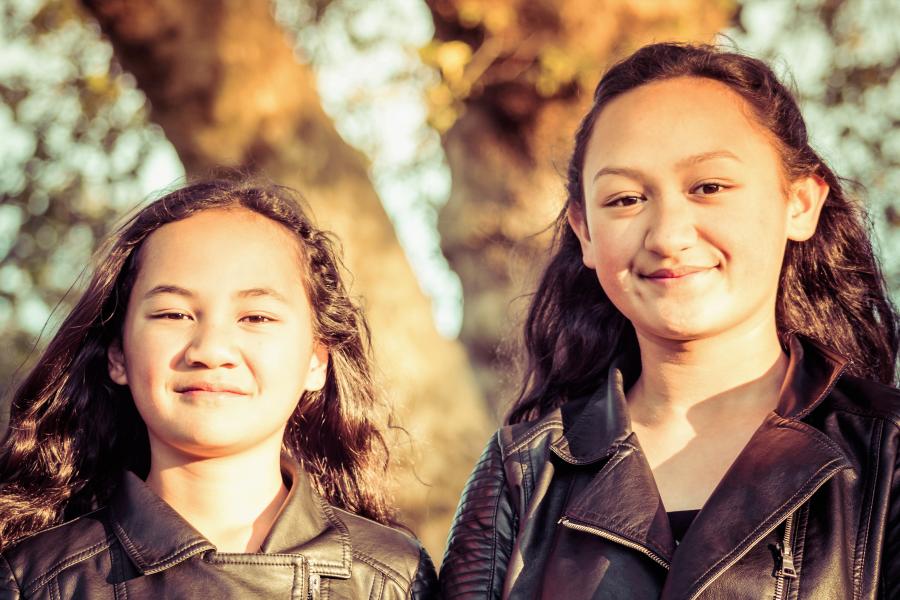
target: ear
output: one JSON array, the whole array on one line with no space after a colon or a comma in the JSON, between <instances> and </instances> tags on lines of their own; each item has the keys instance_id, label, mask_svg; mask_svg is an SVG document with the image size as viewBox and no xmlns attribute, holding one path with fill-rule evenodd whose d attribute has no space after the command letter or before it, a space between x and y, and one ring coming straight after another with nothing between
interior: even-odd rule
<instances>
[{"instance_id":1,"label":"ear","mask_svg":"<svg viewBox=\"0 0 900 600\"><path fill-rule=\"evenodd\" d=\"M788 197L788 216L787 233L790 240L801 242L810 238L815 232L821 211L830 189L827 183L817 175L809 175L796 180L791 184Z\"/></svg>"},{"instance_id":2,"label":"ear","mask_svg":"<svg viewBox=\"0 0 900 600\"><path fill-rule=\"evenodd\" d=\"M316 391L320 390L324 387L326 379L329 356L327 348L320 343L316 343L314 347L306 379L305 386L305 391Z\"/></svg>"},{"instance_id":3,"label":"ear","mask_svg":"<svg viewBox=\"0 0 900 600\"><path fill-rule=\"evenodd\" d=\"M114 340L107 349L108 373L113 382L122 385L128 385L127 375L124 356L120 340Z\"/></svg>"},{"instance_id":4,"label":"ear","mask_svg":"<svg viewBox=\"0 0 900 600\"><path fill-rule=\"evenodd\" d=\"M583 263L590 269L595 269L596 263L594 259L590 233L585 221L583 212L580 208L570 207L567 211L567 219L569 224L579 241L581 246Z\"/></svg>"}]
</instances>

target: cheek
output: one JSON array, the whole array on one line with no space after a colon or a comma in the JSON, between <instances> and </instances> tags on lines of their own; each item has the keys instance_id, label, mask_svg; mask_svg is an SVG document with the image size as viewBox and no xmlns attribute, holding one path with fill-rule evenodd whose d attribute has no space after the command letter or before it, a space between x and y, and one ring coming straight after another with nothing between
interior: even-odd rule
<instances>
[{"instance_id":1,"label":"cheek","mask_svg":"<svg viewBox=\"0 0 900 600\"><path fill-rule=\"evenodd\" d=\"M613 297L618 295L623 287L623 283L622 271L614 264L607 260L598 260L596 270L597 277L601 286L609 297Z\"/></svg>"},{"instance_id":2,"label":"cheek","mask_svg":"<svg viewBox=\"0 0 900 600\"><path fill-rule=\"evenodd\" d=\"M626 231L618 231L615 227L608 227L597 228L598 234L594 239L593 251L596 266L595 270L600 283L607 295L613 298L630 290L631 286L629 280L630 267L636 251L634 242Z\"/></svg>"},{"instance_id":3,"label":"cheek","mask_svg":"<svg viewBox=\"0 0 900 600\"><path fill-rule=\"evenodd\" d=\"M746 272L755 273L760 277L772 271L780 271L787 240L785 220L777 213L760 213L740 215L745 227L720 230L719 235L723 240L719 246L727 249L733 262Z\"/></svg>"},{"instance_id":4,"label":"cheek","mask_svg":"<svg viewBox=\"0 0 900 600\"><path fill-rule=\"evenodd\" d=\"M131 387L153 386L157 385L170 369L174 368L186 343L183 338L183 334L135 325L127 328L123 336L124 353Z\"/></svg>"},{"instance_id":5,"label":"cheek","mask_svg":"<svg viewBox=\"0 0 900 600\"><path fill-rule=\"evenodd\" d=\"M305 370L312 352L311 341L307 342L309 335L302 327L286 327L276 335L261 337L256 337L246 340L243 345L245 358L249 364L250 368L261 377L267 377L272 385L285 386L291 385L292 379L286 374L295 374Z\"/></svg>"}]
</instances>

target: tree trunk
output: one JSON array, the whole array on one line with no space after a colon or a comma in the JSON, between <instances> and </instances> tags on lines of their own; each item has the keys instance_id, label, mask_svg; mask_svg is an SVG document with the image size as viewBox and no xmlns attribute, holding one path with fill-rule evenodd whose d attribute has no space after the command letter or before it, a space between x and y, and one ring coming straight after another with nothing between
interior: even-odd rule
<instances>
[{"instance_id":1,"label":"tree trunk","mask_svg":"<svg viewBox=\"0 0 900 600\"><path fill-rule=\"evenodd\" d=\"M621 2L614 0L426 0L435 21L436 41L424 55L443 72L443 81L432 90L432 119L444 131L442 138L452 175L453 189L439 221L443 251L462 281L465 307L461 338L468 351L481 388L497 414L505 411L518 388L512 357L522 319L549 243L548 229L565 200L565 172L575 129L589 106L593 89L607 65L647 42L676 39L711 42L715 33L726 25L736 10L733 1L683 0L672 2Z\"/></svg>"},{"instance_id":2,"label":"tree trunk","mask_svg":"<svg viewBox=\"0 0 900 600\"><path fill-rule=\"evenodd\" d=\"M342 140L320 106L312 70L297 60L291 43L274 19L268 2L247 0L81 0L112 42L118 61L133 75L151 103L151 118L160 125L176 149L189 175L205 175L222 166L259 174L302 191L321 225L337 234L343 242L345 261L353 276L352 291L363 297L386 387L400 414L401 423L411 432L415 445L412 454L401 447L395 451L405 468L397 469L401 519L419 534L434 557L440 558L450 519L466 477L486 437L488 426L483 404L461 345L440 337L433 323L429 303L422 293L367 174L366 159Z\"/></svg>"}]
</instances>

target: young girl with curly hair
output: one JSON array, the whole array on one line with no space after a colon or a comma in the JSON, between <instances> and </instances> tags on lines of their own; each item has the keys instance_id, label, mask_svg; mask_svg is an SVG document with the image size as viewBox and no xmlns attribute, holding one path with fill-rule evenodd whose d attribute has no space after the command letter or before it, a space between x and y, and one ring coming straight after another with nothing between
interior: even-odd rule
<instances>
[{"instance_id":1,"label":"young girl with curly hair","mask_svg":"<svg viewBox=\"0 0 900 600\"><path fill-rule=\"evenodd\" d=\"M373 383L366 320L346 291L331 239L311 223L289 190L279 186L215 181L190 184L145 207L110 238L86 290L12 398L10 424L0 452L0 598L288 598L433 597L436 581L430 560L417 541L390 527L392 513L383 485L388 455L379 420L381 402Z\"/></svg>"}]
</instances>

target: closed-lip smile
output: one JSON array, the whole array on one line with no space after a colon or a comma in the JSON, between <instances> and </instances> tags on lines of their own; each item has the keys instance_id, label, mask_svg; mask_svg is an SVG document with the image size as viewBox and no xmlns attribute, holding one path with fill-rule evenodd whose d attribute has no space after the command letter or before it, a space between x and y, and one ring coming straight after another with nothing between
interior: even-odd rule
<instances>
[{"instance_id":1,"label":"closed-lip smile","mask_svg":"<svg viewBox=\"0 0 900 600\"><path fill-rule=\"evenodd\" d=\"M237 387L225 384L206 382L196 382L188 384L176 386L174 390L178 393L187 393L196 392L215 393L241 395L246 395L247 392Z\"/></svg>"},{"instance_id":2,"label":"closed-lip smile","mask_svg":"<svg viewBox=\"0 0 900 600\"><path fill-rule=\"evenodd\" d=\"M709 270L715 267L691 266L680 266L671 268L663 268L641 275L645 278L655 280L671 280L683 278L691 275Z\"/></svg>"}]
</instances>

